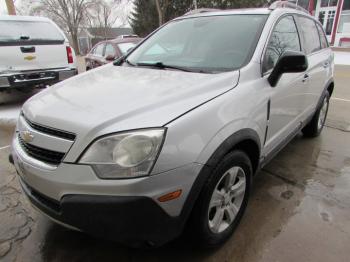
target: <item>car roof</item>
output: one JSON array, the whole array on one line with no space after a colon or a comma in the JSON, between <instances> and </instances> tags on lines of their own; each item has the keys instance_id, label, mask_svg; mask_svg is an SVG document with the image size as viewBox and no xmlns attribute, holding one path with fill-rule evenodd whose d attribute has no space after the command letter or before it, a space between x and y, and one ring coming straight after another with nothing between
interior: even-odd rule
<instances>
[{"instance_id":1,"label":"car roof","mask_svg":"<svg viewBox=\"0 0 350 262\"><path fill-rule=\"evenodd\" d=\"M224 10L214 9L199 9L197 14L195 10L193 13L188 13L183 16L176 18L179 19L184 18L184 17L188 18L193 17L215 16L221 15L225 15L244 14L266 14L264 15L270 14L272 10L271 10L267 8L246 8L242 9L228 9Z\"/></svg>"},{"instance_id":2,"label":"car roof","mask_svg":"<svg viewBox=\"0 0 350 262\"><path fill-rule=\"evenodd\" d=\"M198 12L195 10L173 20L184 19L184 18L207 17L213 16L234 15L248 15L252 14L261 15L268 15L272 13L272 12L277 13L283 14L284 13L292 13L305 15L314 18L314 17L309 14L306 10L303 11L295 8L287 7L277 7L272 9L268 7L263 7L265 8L256 8L234 9L229 9L225 10L215 9L198 9Z\"/></svg>"},{"instance_id":3,"label":"car roof","mask_svg":"<svg viewBox=\"0 0 350 262\"><path fill-rule=\"evenodd\" d=\"M43 21L47 22L52 21L49 18L37 16L22 16L4 15L0 15L0 21Z\"/></svg>"},{"instance_id":4,"label":"car roof","mask_svg":"<svg viewBox=\"0 0 350 262\"><path fill-rule=\"evenodd\" d=\"M142 40L142 38L136 37L128 37L130 38L116 39L108 40L105 42L111 42L116 44L123 43L133 43L138 42Z\"/></svg>"}]
</instances>

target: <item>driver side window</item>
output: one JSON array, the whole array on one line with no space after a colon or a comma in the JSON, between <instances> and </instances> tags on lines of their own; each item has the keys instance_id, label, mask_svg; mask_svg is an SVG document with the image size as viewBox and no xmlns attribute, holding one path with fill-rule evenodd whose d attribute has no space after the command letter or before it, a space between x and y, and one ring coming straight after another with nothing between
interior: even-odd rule
<instances>
[{"instance_id":1,"label":"driver side window","mask_svg":"<svg viewBox=\"0 0 350 262\"><path fill-rule=\"evenodd\" d=\"M263 73L267 72L272 69L273 69L277 62L280 56L286 51L301 51L300 41L298 33L294 19L292 16L286 16L279 20L274 29L270 37L264 57L263 62Z\"/></svg>"}]
</instances>

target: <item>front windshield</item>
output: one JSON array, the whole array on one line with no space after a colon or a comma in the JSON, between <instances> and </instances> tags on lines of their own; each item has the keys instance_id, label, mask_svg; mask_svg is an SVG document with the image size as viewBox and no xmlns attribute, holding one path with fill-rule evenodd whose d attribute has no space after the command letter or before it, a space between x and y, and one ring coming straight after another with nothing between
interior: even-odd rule
<instances>
[{"instance_id":1,"label":"front windshield","mask_svg":"<svg viewBox=\"0 0 350 262\"><path fill-rule=\"evenodd\" d=\"M166 25L148 39L132 53L127 59L129 63L134 65L143 64L159 64L188 69L189 71L208 72L222 72L234 70L240 68L246 64L255 48L262 29L267 17L266 15L224 15L220 16L214 16L191 18L187 18L173 21Z\"/></svg>"}]
</instances>

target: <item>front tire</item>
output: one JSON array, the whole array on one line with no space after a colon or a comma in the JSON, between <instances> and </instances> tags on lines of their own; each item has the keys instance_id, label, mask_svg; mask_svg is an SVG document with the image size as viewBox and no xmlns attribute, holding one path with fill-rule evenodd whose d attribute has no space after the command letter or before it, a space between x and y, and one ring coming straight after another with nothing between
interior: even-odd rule
<instances>
[{"instance_id":1,"label":"front tire","mask_svg":"<svg viewBox=\"0 0 350 262\"><path fill-rule=\"evenodd\" d=\"M318 108L310 122L302 129L302 132L305 137L315 137L319 136L323 129L327 116L330 96L328 91L326 91L321 104L319 108Z\"/></svg>"},{"instance_id":2,"label":"front tire","mask_svg":"<svg viewBox=\"0 0 350 262\"><path fill-rule=\"evenodd\" d=\"M198 199L191 218L191 225L192 235L201 246L206 247L215 247L225 242L232 234L239 223L247 205L250 189L252 174L252 165L248 156L242 151L237 150L228 154L221 160L204 186Z\"/></svg>"}]
</instances>

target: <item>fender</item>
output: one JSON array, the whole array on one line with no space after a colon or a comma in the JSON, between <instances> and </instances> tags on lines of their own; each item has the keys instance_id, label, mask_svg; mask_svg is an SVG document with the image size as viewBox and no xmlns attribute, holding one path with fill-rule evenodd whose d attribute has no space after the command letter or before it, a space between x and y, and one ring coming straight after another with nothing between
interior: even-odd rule
<instances>
[{"instance_id":1,"label":"fender","mask_svg":"<svg viewBox=\"0 0 350 262\"><path fill-rule=\"evenodd\" d=\"M187 197L180 215L184 227L186 222L189 217L203 186L212 172L212 171L222 158L234 148L242 142L247 140L252 141L255 143L259 151L258 161L259 161L261 152L260 147L261 143L257 132L252 129L246 128L247 129L242 129L236 132L224 140L211 156L205 165L204 165L193 184L189 194ZM254 170L255 172L258 168L258 165Z\"/></svg>"},{"instance_id":2,"label":"fender","mask_svg":"<svg viewBox=\"0 0 350 262\"><path fill-rule=\"evenodd\" d=\"M245 128L238 131L224 140L221 144L215 151L209 159L206 164L207 166L211 167L215 167L218 162L228 153L238 144L243 141L248 140L254 141L254 142L258 148L259 154L260 157L261 145L261 144L259 136L255 130L249 128Z\"/></svg>"}]
</instances>

